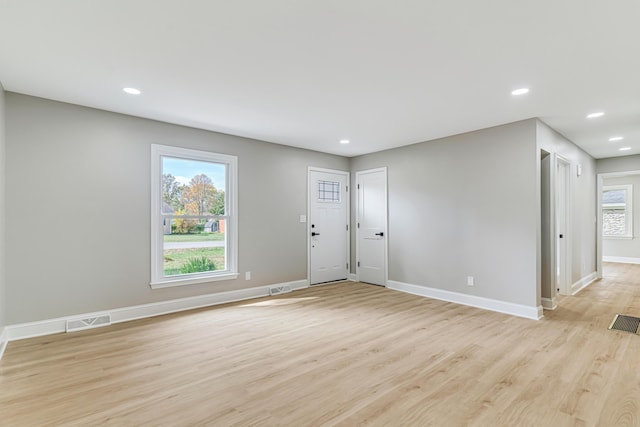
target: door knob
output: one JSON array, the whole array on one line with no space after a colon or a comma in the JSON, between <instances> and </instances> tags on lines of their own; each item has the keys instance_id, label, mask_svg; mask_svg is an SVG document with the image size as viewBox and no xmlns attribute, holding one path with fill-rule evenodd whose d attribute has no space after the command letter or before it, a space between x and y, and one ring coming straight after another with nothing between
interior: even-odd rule
<instances>
[{"instance_id":1,"label":"door knob","mask_svg":"<svg viewBox=\"0 0 640 427\"><path fill-rule=\"evenodd\" d=\"M318 236L321 234L319 233L313 232L312 231L311 236Z\"/></svg>"},{"instance_id":2,"label":"door knob","mask_svg":"<svg viewBox=\"0 0 640 427\"><path fill-rule=\"evenodd\" d=\"M384 236L384 233L382 232L378 233L375 233L376 236L382 236L380 237Z\"/></svg>"}]
</instances>

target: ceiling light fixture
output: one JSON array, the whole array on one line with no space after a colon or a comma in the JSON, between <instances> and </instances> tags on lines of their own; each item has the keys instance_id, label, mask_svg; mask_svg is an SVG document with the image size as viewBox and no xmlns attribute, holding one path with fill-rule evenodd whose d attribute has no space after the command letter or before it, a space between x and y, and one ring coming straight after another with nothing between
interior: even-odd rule
<instances>
[{"instance_id":1,"label":"ceiling light fixture","mask_svg":"<svg viewBox=\"0 0 640 427\"><path fill-rule=\"evenodd\" d=\"M343 139L339 141L341 144L348 144L351 142L347 139Z\"/></svg>"},{"instance_id":2,"label":"ceiling light fixture","mask_svg":"<svg viewBox=\"0 0 640 427\"><path fill-rule=\"evenodd\" d=\"M134 95L138 95L142 93L141 92L139 89L128 87L124 88L123 87L123 91L128 94Z\"/></svg>"},{"instance_id":3,"label":"ceiling light fixture","mask_svg":"<svg viewBox=\"0 0 640 427\"><path fill-rule=\"evenodd\" d=\"M595 112L587 115L586 117L590 119L593 118L597 118L602 116L606 113L602 112Z\"/></svg>"},{"instance_id":4,"label":"ceiling light fixture","mask_svg":"<svg viewBox=\"0 0 640 427\"><path fill-rule=\"evenodd\" d=\"M619 141L625 138L621 136L617 136L609 138L609 141L612 142Z\"/></svg>"},{"instance_id":5,"label":"ceiling light fixture","mask_svg":"<svg viewBox=\"0 0 640 427\"><path fill-rule=\"evenodd\" d=\"M631 150L631 147L623 147L619 148L619 151L627 151Z\"/></svg>"},{"instance_id":6,"label":"ceiling light fixture","mask_svg":"<svg viewBox=\"0 0 640 427\"><path fill-rule=\"evenodd\" d=\"M525 94L529 92L529 88L521 88L514 90L510 93L513 95L521 95Z\"/></svg>"}]
</instances>

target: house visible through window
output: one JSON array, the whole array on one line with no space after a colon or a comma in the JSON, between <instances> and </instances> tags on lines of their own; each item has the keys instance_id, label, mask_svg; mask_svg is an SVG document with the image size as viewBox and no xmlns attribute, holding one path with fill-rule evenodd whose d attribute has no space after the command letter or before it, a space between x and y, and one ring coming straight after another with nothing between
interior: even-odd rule
<instances>
[{"instance_id":1,"label":"house visible through window","mask_svg":"<svg viewBox=\"0 0 640 427\"><path fill-rule=\"evenodd\" d=\"M173 147L152 145L152 287L163 287L237 278L237 259L236 157Z\"/></svg>"},{"instance_id":2,"label":"house visible through window","mask_svg":"<svg viewBox=\"0 0 640 427\"><path fill-rule=\"evenodd\" d=\"M633 217L632 212L632 203L633 199L632 190L632 185L618 185L614 186L607 186L603 187L602 200L603 236L610 238L632 238L633 234L633 230L632 221Z\"/></svg>"}]
</instances>

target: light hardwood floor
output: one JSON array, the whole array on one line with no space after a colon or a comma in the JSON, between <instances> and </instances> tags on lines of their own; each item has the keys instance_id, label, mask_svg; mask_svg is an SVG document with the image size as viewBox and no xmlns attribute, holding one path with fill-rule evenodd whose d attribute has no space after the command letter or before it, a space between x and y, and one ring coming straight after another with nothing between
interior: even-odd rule
<instances>
[{"instance_id":1,"label":"light hardwood floor","mask_svg":"<svg viewBox=\"0 0 640 427\"><path fill-rule=\"evenodd\" d=\"M155 426L215 425L220 426L316 426L325 425L428 426L640 426L640 336L606 329L616 313L640 316L640 265L606 264L606 277L574 297L565 297L556 311L546 311L544 320L533 321L419 297L359 283L344 283L306 289L271 299L260 299L121 324L99 329L11 342L0 365L0 426L78 425Z\"/></svg>"}]
</instances>

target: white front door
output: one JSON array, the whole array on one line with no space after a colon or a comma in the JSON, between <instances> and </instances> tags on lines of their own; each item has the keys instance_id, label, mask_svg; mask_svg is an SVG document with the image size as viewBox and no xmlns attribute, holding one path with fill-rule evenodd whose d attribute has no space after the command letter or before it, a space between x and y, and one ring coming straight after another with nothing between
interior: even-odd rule
<instances>
[{"instance_id":1,"label":"white front door","mask_svg":"<svg viewBox=\"0 0 640 427\"><path fill-rule=\"evenodd\" d=\"M386 285L387 245L387 173L385 168L356 172L357 189L357 220L356 238L357 246L356 251L357 265L356 263L358 281L384 286Z\"/></svg>"},{"instance_id":2,"label":"white front door","mask_svg":"<svg viewBox=\"0 0 640 427\"><path fill-rule=\"evenodd\" d=\"M309 277L311 285L321 283L347 279L349 256L348 248L349 238L348 224L349 220L348 172L334 171L310 168L308 181L309 213L308 223L309 241Z\"/></svg>"}]
</instances>

